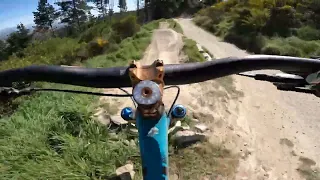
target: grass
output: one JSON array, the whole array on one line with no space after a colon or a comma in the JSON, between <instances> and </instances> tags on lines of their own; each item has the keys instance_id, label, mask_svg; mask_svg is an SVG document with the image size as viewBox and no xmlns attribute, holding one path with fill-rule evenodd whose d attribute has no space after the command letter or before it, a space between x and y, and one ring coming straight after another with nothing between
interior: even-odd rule
<instances>
[{"instance_id":1,"label":"grass","mask_svg":"<svg viewBox=\"0 0 320 180\"><path fill-rule=\"evenodd\" d=\"M201 144L196 144L191 147L184 149L179 150L171 156L170 166L170 170L171 174L178 174L180 179L203 179L205 176L209 179L217 179L218 176L231 177L235 171L238 164L238 158L230 153L230 152L220 147L221 146L214 145L208 142L205 142Z\"/></svg>"},{"instance_id":2,"label":"grass","mask_svg":"<svg viewBox=\"0 0 320 180\"><path fill-rule=\"evenodd\" d=\"M167 21L169 24L169 28L173 29L174 30L179 33L183 34L183 30L179 23L178 24L175 20L171 19L168 19Z\"/></svg>"},{"instance_id":3,"label":"grass","mask_svg":"<svg viewBox=\"0 0 320 180\"><path fill-rule=\"evenodd\" d=\"M130 147L123 142L128 138L125 133L120 133L117 142L109 138L109 132L105 127L94 121L91 117L97 106L98 97L74 94L46 92L34 94L31 98L25 98L20 104L11 116L5 116L0 119L0 179L105 179L113 174L116 168L125 164L127 160L133 159L138 153L137 147ZM83 65L93 67L106 67L118 65L125 65L128 61L141 57L150 40L152 30L158 26L158 21L145 25L134 37L128 38L121 43L119 49L114 52L107 55L101 55L88 61ZM43 83L43 87L72 89L92 91L95 89L89 88ZM135 158L135 167L140 167L140 163L139 159ZM136 169L137 177L141 176L141 169ZM115 111L107 105L106 105L108 111Z\"/></svg>"},{"instance_id":4,"label":"grass","mask_svg":"<svg viewBox=\"0 0 320 180\"><path fill-rule=\"evenodd\" d=\"M188 57L188 62L204 62L205 60L204 56L199 51L196 45L197 43L193 40L192 39L184 38L184 44L183 51Z\"/></svg>"},{"instance_id":5,"label":"grass","mask_svg":"<svg viewBox=\"0 0 320 180\"><path fill-rule=\"evenodd\" d=\"M298 171L305 179L306 177L306 180L319 180L320 178L320 169L316 169L314 170L309 167L307 168L300 167L299 166Z\"/></svg>"}]
</instances>

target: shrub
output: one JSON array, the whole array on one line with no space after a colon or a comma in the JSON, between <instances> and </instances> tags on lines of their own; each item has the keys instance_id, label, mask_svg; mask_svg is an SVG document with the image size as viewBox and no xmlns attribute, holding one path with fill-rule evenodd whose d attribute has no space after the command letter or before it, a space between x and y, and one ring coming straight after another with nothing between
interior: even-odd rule
<instances>
[{"instance_id":1,"label":"shrub","mask_svg":"<svg viewBox=\"0 0 320 180\"><path fill-rule=\"evenodd\" d=\"M208 16L196 16L193 20L197 25L202 26L206 21L211 20Z\"/></svg>"},{"instance_id":2,"label":"shrub","mask_svg":"<svg viewBox=\"0 0 320 180\"><path fill-rule=\"evenodd\" d=\"M320 48L319 43L318 43L315 41L306 41L293 36L293 37L286 38L284 43L300 49L303 53L304 56L308 56L310 55Z\"/></svg>"},{"instance_id":3,"label":"shrub","mask_svg":"<svg viewBox=\"0 0 320 180\"><path fill-rule=\"evenodd\" d=\"M308 26L306 26L299 28L297 31L297 36L302 39L305 40L309 41L312 40L319 40L320 38L320 31L312 27Z\"/></svg>"},{"instance_id":4,"label":"shrub","mask_svg":"<svg viewBox=\"0 0 320 180\"><path fill-rule=\"evenodd\" d=\"M135 33L139 31L141 25L137 24L137 20L136 16L132 16L132 15L124 18L119 21L113 22L112 24L112 28L116 36L121 39L121 40L126 38L129 37L133 36Z\"/></svg>"},{"instance_id":5,"label":"shrub","mask_svg":"<svg viewBox=\"0 0 320 180\"><path fill-rule=\"evenodd\" d=\"M287 6L279 7L275 7L271 9L270 13L270 19L264 28L265 32L269 35L271 36L275 34L276 33L280 35L280 36L287 37L291 35L290 33L290 29L296 27L298 23L296 18L295 15L295 10L293 7L286 5Z\"/></svg>"},{"instance_id":6,"label":"shrub","mask_svg":"<svg viewBox=\"0 0 320 180\"><path fill-rule=\"evenodd\" d=\"M233 27L233 22L232 20L231 22L229 18L224 18L219 24L215 25L214 24L211 28L212 32L215 32L216 35L224 37Z\"/></svg>"},{"instance_id":7,"label":"shrub","mask_svg":"<svg viewBox=\"0 0 320 180\"><path fill-rule=\"evenodd\" d=\"M300 49L299 49L296 47L289 45L285 45L287 46L283 46L281 53L281 55L286 56L302 57L303 55L303 51Z\"/></svg>"},{"instance_id":8,"label":"shrub","mask_svg":"<svg viewBox=\"0 0 320 180\"><path fill-rule=\"evenodd\" d=\"M79 44L77 40L69 38L53 38L46 41L40 42L35 42L31 44L22 51L26 55L24 58L10 57L8 60L0 62L0 70L15 68L27 66L31 65L48 64L64 64L68 65L76 60L77 53L79 49L83 46L83 44Z\"/></svg>"},{"instance_id":9,"label":"shrub","mask_svg":"<svg viewBox=\"0 0 320 180\"><path fill-rule=\"evenodd\" d=\"M100 21L102 22L99 22L93 26L89 28L84 32L81 35L80 33L79 41L82 42L89 42L93 40L98 37L102 37L108 39L110 37L111 33L110 23L105 21Z\"/></svg>"},{"instance_id":10,"label":"shrub","mask_svg":"<svg viewBox=\"0 0 320 180\"><path fill-rule=\"evenodd\" d=\"M262 48L261 52L262 54L273 55L281 55L280 48L280 47L275 45L269 44Z\"/></svg>"}]
</instances>

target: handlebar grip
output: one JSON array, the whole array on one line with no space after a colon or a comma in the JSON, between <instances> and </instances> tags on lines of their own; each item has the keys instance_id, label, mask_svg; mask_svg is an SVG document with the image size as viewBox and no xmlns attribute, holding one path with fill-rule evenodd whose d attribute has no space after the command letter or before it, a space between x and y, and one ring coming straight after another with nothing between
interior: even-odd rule
<instances>
[{"instance_id":1,"label":"handlebar grip","mask_svg":"<svg viewBox=\"0 0 320 180\"><path fill-rule=\"evenodd\" d=\"M0 86L9 86L12 82L25 81L41 81L66 84L84 86L88 87L105 88L111 88L126 87L131 86L131 82L128 74L127 67L98 68L70 67L72 66L30 66L28 67L8 70L0 72Z\"/></svg>"}]
</instances>

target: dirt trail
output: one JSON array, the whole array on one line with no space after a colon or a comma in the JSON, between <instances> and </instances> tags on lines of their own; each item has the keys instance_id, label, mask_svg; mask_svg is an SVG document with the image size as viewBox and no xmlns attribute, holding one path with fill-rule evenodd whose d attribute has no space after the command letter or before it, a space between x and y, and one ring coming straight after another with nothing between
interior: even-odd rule
<instances>
[{"instance_id":1,"label":"dirt trail","mask_svg":"<svg viewBox=\"0 0 320 180\"><path fill-rule=\"evenodd\" d=\"M278 91L271 83L254 81L248 78L236 76L232 76L235 81L236 89L244 92L244 97L238 100L233 100L227 102L229 116L224 115L223 123L228 125L229 129L222 132L220 127L215 127L215 133L220 131L219 139L223 138L227 147L242 153L242 158L237 172L236 179L260 179L281 180L290 179L294 180L303 179L298 173L296 169L301 165L310 166L320 163L320 99L310 95L291 92L284 92ZM187 37L192 39L205 47L217 58L236 56L241 57L249 54L228 43L221 42L218 38L194 25L190 19L177 19ZM206 96L209 102L212 96ZM216 108L211 110L216 112Z\"/></svg>"}]
</instances>

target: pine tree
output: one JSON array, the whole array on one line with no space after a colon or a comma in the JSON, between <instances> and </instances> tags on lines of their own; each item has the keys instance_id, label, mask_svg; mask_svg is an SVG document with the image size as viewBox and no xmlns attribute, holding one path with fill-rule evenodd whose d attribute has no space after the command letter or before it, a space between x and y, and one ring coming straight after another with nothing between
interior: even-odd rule
<instances>
[{"instance_id":1,"label":"pine tree","mask_svg":"<svg viewBox=\"0 0 320 180\"><path fill-rule=\"evenodd\" d=\"M102 14L102 15L104 18L107 12L107 7L109 3L109 0L94 0L94 3L96 7L97 8L99 13Z\"/></svg>"},{"instance_id":2,"label":"pine tree","mask_svg":"<svg viewBox=\"0 0 320 180\"><path fill-rule=\"evenodd\" d=\"M88 19L87 14L90 9L84 0L74 0L70 1L66 1L58 2L55 4L59 6L58 12L59 18L60 16L61 23L66 23L70 26L77 26L80 31L81 29L81 25Z\"/></svg>"},{"instance_id":3,"label":"pine tree","mask_svg":"<svg viewBox=\"0 0 320 180\"><path fill-rule=\"evenodd\" d=\"M47 4L47 0L39 0L38 5L37 11L33 12L34 16L34 23L36 24L37 28L44 29L49 28L49 26L52 30L52 25L54 21L57 17L55 13L55 10L53 6L48 3Z\"/></svg>"},{"instance_id":4,"label":"pine tree","mask_svg":"<svg viewBox=\"0 0 320 180\"><path fill-rule=\"evenodd\" d=\"M29 33L31 31L25 27L22 23L21 23L17 25L17 31L10 34L7 40L6 40L8 45L7 47L7 51L9 55L15 53L19 56L23 56L23 54L21 53L23 49L27 47L27 46L30 41L30 39L31 37Z\"/></svg>"},{"instance_id":5,"label":"pine tree","mask_svg":"<svg viewBox=\"0 0 320 180\"><path fill-rule=\"evenodd\" d=\"M119 3L118 8L120 8L120 12L124 12L127 11L127 7L126 0L119 0Z\"/></svg>"}]
</instances>

